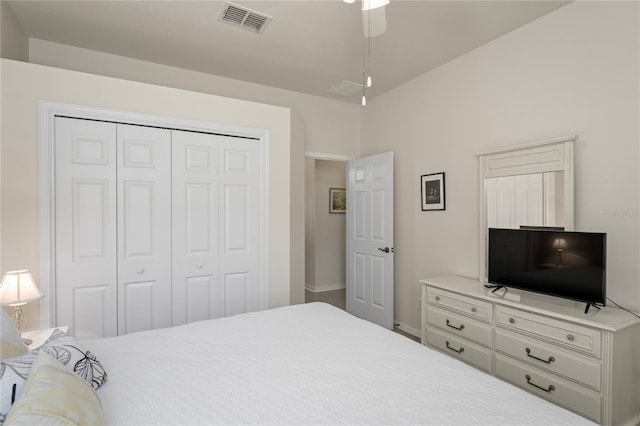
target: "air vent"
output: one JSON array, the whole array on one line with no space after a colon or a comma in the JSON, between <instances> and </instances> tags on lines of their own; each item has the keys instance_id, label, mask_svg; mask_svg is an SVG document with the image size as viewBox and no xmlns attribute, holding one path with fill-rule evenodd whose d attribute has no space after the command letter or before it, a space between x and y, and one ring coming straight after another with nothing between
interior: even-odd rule
<instances>
[{"instance_id":1,"label":"air vent","mask_svg":"<svg viewBox=\"0 0 640 426\"><path fill-rule=\"evenodd\" d=\"M326 90L326 93L328 93L339 96L350 97L357 93L361 92L363 87L362 84L352 82L343 80L333 85L333 86Z\"/></svg>"},{"instance_id":2,"label":"air vent","mask_svg":"<svg viewBox=\"0 0 640 426\"><path fill-rule=\"evenodd\" d=\"M219 20L257 33L262 33L273 17L230 2L226 2L225 6L220 16Z\"/></svg>"}]
</instances>

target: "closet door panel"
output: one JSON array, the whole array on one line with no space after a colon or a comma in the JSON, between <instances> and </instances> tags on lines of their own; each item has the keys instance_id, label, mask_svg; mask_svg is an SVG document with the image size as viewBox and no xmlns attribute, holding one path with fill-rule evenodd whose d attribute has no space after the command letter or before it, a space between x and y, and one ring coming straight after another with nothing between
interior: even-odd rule
<instances>
[{"instance_id":1,"label":"closet door panel","mask_svg":"<svg viewBox=\"0 0 640 426\"><path fill-rule=\"evenodd\" d=\"M258 141L219 136L220 154L220 186L221 190L220 231L220 281L224 283L222 296L224 316L260 310L260 228L259 215L255 214L259 210L260 194L259 145Z\"/></svg>"},{"instance_id":2,"label":"closet door panel","mask_svg":"<svg viewBox=\"0 0 640 426\"><path fill-rule=\"evenodd\" d=\"M185 314L187 323L209 319L211 310L211 301L216 301L218 292L217 282L212 275L196 276L198 275L185 278L185 306L187 309Z\"/></svg>"},{"instance_id":3,"label":"closet door panel","mask_svg":"<svg viewBox=\"0 0 640 426\"><path fill-rule=\"evenodd\" d=\"M118 196L118 333L123 334L150 329L168 327L171 323L171 132L165 129L119 124L117 128L118 166L117 170Z\"/></svg>"},{"instance_id":4,"label":"closet door panel","mask_svg":"<svg viewBox=\"0 0 640 426\"><path fill-rule=\"evenodd\" d=\"M182 131L172 131L172 149L173 153L172 174L173 211L172 216L173 251L172 255L173 297L172 301L173 325L222 316L222 308L220 304L220 288L218 278L218 208L219 186L218 146L215 136L211 135Z\"/></svg>"},{"instance_id":5,"label":"closet door panel","mask_svg":"<svg viewBox=\"0 0 640 426\"><path fill-rule=\"evenodd\" d=\"M56 265L56 325L69 325L70 333L81 339L115 336L117 332L117 315L116 194L116 125L111 123L56 117L55 122L55 221L56 237L55 241Z\"/></svg>"}]
</instances>

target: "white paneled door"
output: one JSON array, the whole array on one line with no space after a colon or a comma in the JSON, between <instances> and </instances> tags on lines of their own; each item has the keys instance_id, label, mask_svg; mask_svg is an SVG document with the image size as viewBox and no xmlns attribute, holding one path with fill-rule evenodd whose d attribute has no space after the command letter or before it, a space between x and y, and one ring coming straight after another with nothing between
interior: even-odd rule
<instances>
[{"instance_id":1,"label":"white paneled door","mask_svg":"<svg viewBox=\"0 0 640 426\"><path fill-rule=\"evenodd\" d=\"M55 159L56 323L68 325L78 338L98 338L175 325L263 309L264 299L261 272L261 239L260 148L258 140L145 126L58 117L55 121Z\"/></svg>"},{"instance_id":2,"label":"white paneled door","mask_svg":"<svg viewBox=\"0 0 640 426\"><path fill-rule=\"evenodd\" d=\"M256 213L260 208L259 150L256 141L236 138L218 136L219 143L220 191L220 218L219 223L220 249L219 276L222 293L221 299L223 316L260 310L261 301L260 256L260 219Z\"/></svg>"},{"instance_id":3,"label":"white paneled door","mask_svg":"<svg viewBox=\"0 0 640 426\"><path fill-rule=\"evenodd\" d=\"M255 141L223 136L190 132L173 131L173 321L174 325L205 319L226 316L260 309L260 231L259 217L255 212L259 211L259 147Z\"/></svg>"},{"instance_id":4,"label":"white paneled door","mask_svg":"<svg viewBox=\"0 0 640 426\"><path fill-rule=\"evenodd\" d=\"M57 117L55 121L56 156L55 161L55 189L56 199L55 208L56 300L57 324L70 326L70 333L81 339L111 336L117 335L117 312L115 308L117 302L116 191L116 125L109 123Z\"/></svg>"},{"instance_id":5,"label":"white paneled door","mask_svg":"<svg viewBox=\"0 0 640 426\"><path fill-rule=\"evenodd\" d=\"M349 161L347 171L347 294L346 299L347 311L356 316L370 321L389 329L393 329L394 321L393 309L394 301L394 239L393 228L394 224L393 205L393 153L389 152Z\"/></svg>"},{"instance_id":6,"label":"white paneled door","mask_svg":"<svg viewBox=\"0 0 640 426\"><path fill-rule=\"evenodd\" d=\"M151 127L117 124L117 184L118 238L118 334L125 334L137 331L171 326L171 210L171 130Z\"/></svg>"},{"instance_id":7,"label":"white paneled door","mask_svg":"<svg viewBox=\"0 0 640 426\"><path fill-rule=\"evenodd\" d=\"M173 135L173 202L174 206L172 222L173 241L172 274L173 278L172 299L173 324L177 325L222 316L219 307L218 256L219 166L217 161L219 148L214 135L177 131Z\"/></svg>"}]
</instances>

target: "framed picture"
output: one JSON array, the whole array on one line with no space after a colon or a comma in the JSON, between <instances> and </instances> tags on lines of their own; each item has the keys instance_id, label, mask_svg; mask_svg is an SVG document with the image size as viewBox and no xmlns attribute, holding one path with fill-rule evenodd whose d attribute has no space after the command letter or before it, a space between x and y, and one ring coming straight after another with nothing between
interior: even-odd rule
<instances>
[{"instance_id":1,"label":"framed picture","mask_svg":"<svg viewBox=\"0 0 640 426\"><path fill-rule=\"evenodd\" d=\"M438 173L423 175L421 177L421 189L422 211L441 210L445 210L445 172Z\"/></svg>"},{"instance_id":2,"label":"framed picture","mask_svg":"<svg viewBox=\"0 0 640 426\"><path fill-rule=\"evenodd\" d=\"M337 213L342 214L346 213L346 188L330 188L329 190L330 208L329 213Z\"/></svg>"}]
</instances>

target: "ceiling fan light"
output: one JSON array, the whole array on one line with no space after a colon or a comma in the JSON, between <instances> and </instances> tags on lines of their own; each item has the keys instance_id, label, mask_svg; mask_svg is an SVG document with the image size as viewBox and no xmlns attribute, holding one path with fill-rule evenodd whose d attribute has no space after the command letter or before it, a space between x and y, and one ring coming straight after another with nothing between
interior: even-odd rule
<instances>
[{"instance_id":1,"label":"ceiling fan light","mask_svg":"<svg viewBox=\"0 0 640 426\"><path fill-rule=\"evenodd\" d=\"M362 0L362 10L365 11L371 10L388 5L390 2L390 0Z\"/></svg>"}]
</instances>

